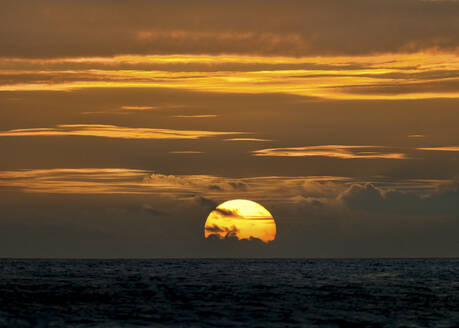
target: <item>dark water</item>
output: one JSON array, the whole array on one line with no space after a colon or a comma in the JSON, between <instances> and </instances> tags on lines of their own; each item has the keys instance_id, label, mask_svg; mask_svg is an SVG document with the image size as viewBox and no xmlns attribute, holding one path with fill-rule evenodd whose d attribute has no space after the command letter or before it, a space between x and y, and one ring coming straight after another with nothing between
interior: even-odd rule
<instances>
[{"instance_id":1,"label":"dark water","mask_svg":"<svg viewBox=\"0 0 459 328\"><path fill-rule=\"evenodd\" d=\"M0 260L0 326L11 327L130 327L135 326L172 327L315 327L459 327L459 260L428 259L410 260L391 260Z\"/></svg>"}]
</instances>

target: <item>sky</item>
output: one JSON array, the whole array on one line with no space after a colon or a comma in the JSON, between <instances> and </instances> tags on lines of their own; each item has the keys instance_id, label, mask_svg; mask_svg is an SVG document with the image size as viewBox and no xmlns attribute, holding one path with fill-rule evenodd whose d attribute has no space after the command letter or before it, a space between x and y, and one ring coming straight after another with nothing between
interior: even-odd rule
<instances>
[{"instance_id":1,"label":"sky","mask_svg":"<svg viewBox=\"0 0 459 328\"><path fill-rule=\"evenodd\" d=\"M448 0L194 1L134 1L0 0L0 257L89 258L194 257L459 257L459 86L459 1ZM274 218L277 231L275 240L266 244L258 240L204 239L205 220L218 204L233 199L247 199L260 203Z\"/></svg>"}]
</instances>

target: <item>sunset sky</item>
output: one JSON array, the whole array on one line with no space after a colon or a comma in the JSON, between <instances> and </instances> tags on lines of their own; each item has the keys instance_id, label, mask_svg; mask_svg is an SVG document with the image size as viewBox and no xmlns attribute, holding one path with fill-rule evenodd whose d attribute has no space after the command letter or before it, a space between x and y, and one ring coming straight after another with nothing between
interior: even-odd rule
<instances>
[{"instance_id":1,"label":"sunset sky","mask_svg":"<svg viewBox=\"0 0 459 328\"><path fill-rule=\"evenodd\" d=\"M49 1L0 0L0 257L191 257L224 256L321 257L408 257L459 256L459 0L188 1ZM233 199L248 199L258 202L273 215L277 229L276 239L268 245L246 242L204 240L204 226L207 216L220 203Z\"/></svg>"}]
</instances>

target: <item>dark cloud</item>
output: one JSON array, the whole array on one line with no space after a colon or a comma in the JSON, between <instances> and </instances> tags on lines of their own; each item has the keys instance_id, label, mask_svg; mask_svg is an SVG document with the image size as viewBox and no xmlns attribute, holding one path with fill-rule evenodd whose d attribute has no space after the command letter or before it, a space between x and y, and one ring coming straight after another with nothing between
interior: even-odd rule
<instances>
[{"instance_id":1,"label":"dark cloud","mask_svg":"<svg viewBox=\"0 0 459 328\"><path fill-rule=\"evenodd\" d=\"M199 196L196 198L200 206L201 206L205 208L214 209L216 208L218 204L213 200L205 197Z\"/></svg>"},{"instance_id":2,"label":"dark cloud","mask_svg":"<svg viewBox=\"0 0 459 328\"><path fill-rule=\"evenodd\" d=\"M226 217L237 217L239 216L237 212L228 209L222 208L215 208L214 211L218 213L220 215Z\"/></svg>"},{"instance_id":3,"label":"dark cloud","mask_svg":"<svg viewBox=\"0 0 459 328\"><path fill-rule=\"evenodd\" d=\"M224 232L225 230L216 225L212 225L214 226L206 226L205 229L206 231L214 233L217 232L217 233L220 232ZM215 236L215 234L212 234L207 238ZM219 236L218 233L217 236Z\"/></svg>"},{"instance_id":4,"label":"dark cloud","mask_svg":"<svg viewBox=\"0 0 459 328\"><path fill-rule=\"evenodd\" d=\"M314 200L294 203L287 199L283 202L263 202L275 218L277 227L276 241L267 244L254 240L238 240L231 234L221 240L216 236L204 239L204 226L208 212L203 212L203 207L197 206L196 198L185 200L166 199L160 196L119 194L94 195L34 194L0 190L0 257L249 257L341 257L384 256L388 257L415 256L459 256L457 237L459 230L458 211L442 211L440 203L436 203L436 214L432 202L430 215L426 215L421 211L365 210L360 207L343 206L329 199L321 201L322 206L316 206ZM438 191L445 201L449 193L449 205L457 204L457 190L451 186ZM168 216L154 215L142 208L142 204L149 204L152 209L167 210ZM363 192L373 193L372 188L368 187ZM374 202L384 202L384 199L375 198Z\"/></svg>"},{"instance_id":5,"label":"dark cloud","mask_svg":"<svg viewBox=\"0 0 459 328\"><path fill-rule=\"evenodd\" d=\"M266 243L259 239L251 237L250 239L239 239L234 235L229 235L223 238L222 238L217 234L211 234L202 244L204 248L203 253L207 257L215 257L219 258L234 257L268 257L273 256L273 254L276 250L276 245L274 242Z\"/></svg>"},{"instance_id":6,"label":"dark cloud","mask_svg":"<svg viewBox=\"0 0 459 328\"><path fill-rule=\"evenodd\" d=\"M240 231L237 227L233 225L230 228L226 227L221 227L215 224L214 225L205 227L205 230L211 233L212 233L209 237L215 235L214 233L221 233L225 234L223 238L238 238L237 236ZM222 235L218 234L216 235L221 236Z\"/></svg>"},{"instance_id":7,"label":"dark cloud","mask_svg":"<svg viewBox=\"0 0 459 328\"><path fill-rule=\"evenodd\" d=\"M168 214L168 213L162 210L156 209L152 207L152 206L148 204L144 204L142 207L143 210L155 216L167 216Z\"/></svg>"},{"instance_id":8,"label":"dark cloud","mask_svg":"<svg viewBox=\"0 0 459 328\"><path fill-rule=\"evenodd\" d=\"M231 182L228 184L236 190L239 190L243 191L247 190L247 184L242 182Z\"/></svg>"},{"instance_id":9,"label":"dark cloud","mask_svg":"<svg viewBox=\"0 0 459 328\"><path fill-rule=\"evenodd\" d=\"M459 184L455 183L443 189L428 195L417 194L412 192L394 191L385 191L371 184L357 185L351 186L338 197L347 205L352 209L378 212L416 213L422 215L435 215L454 214L459 215Z\"/></svg>"},{"instance_id":10,"label":"dark cloud","mask_svg":"<svg viewBox=\"0 0 459 328\"><path fill-rule=\"evenodd\" d=\"M355 54L382 52L407 52L433 48L447 50L455 50L459 43L458 28L459 3L450 1L388 0L384 1L364 0L345 2L338 0L329 0L317 2L291 0L287 1L235 1L219 2L204 0L198 2L178 1L171 2L157 1L66 1L49 0L41 1L20 0L12 2L3 2L0 17L0 37L2 44L0 55L36 57L104 55L124 53L253 53L274 55Z\"/></svg>"},{"instance_id":11,"label":"dark cloud","mask_svg":"<svg viewBox=\"0 0 459 328\"><path fill-rule=\"evenodd\" d=\"M216 191L223 191L223 189L218 185L210 185L209 188L209 190Z\"/></svg>"}]
</instances>

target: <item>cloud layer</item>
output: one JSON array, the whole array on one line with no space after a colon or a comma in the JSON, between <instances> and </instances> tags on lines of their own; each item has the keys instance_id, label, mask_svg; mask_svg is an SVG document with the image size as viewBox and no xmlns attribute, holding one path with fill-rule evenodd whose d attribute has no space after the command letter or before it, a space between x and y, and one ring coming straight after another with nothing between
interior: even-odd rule
<instances>
[{"instance_id":1,"label":"cloud layer","mask_svg":"<svg viewBox=\"0 0 459 328\"><path fill-rule=\"evenodd\" d=\"M75 124L73 125L60 125L55 128L41 128L17 129L6 131L0 131L0 137L25 136L85 136L109 138L136 139L196 139L204 137L213 137L222 135L241 134L238 132L228 132L180 130L164 129L142 128L133 128L110 125L103 125Z\"/></svg>"},{"instance_id":2,"label":"cloud layer","mask_svg":"<svg viewBox=\"0 0 459 328\"><path fill-rule=\"evenodd\" d=\"M289 257L296 256L319 257L379 256L457 256L457 243L459 204L457 183L450 181L390 181L382 179L369 182L346 178L320 177L264 177L249 179L232 179L210 176L182 176L154 174L137 170L115 169L56 169L52 170L28 170L0 172L0 204L2 208L2 219L0 223L0 255L5 256L24 256L131 257L155 257L248 256ZM220 201L238 196L255 198L272 213L278 228L277 239L266 248L257 239L238 244L231 237L236 229L227 229L228 238L221 240L203 239L205 219ZM209 228L215 231L224 229L218 226Z\"/></svg>"},{"instance_id":3,"label":"cloud layer","mask_svg":"<svg viewBox=\"0 0 459 328\"><path fill-rule=\"evenodd\" d=\"M119 88L170 88L198 92L255 94L278 93L320 98L347 100L379 100L445 98L459 98L459 57L454 53L441 53L431 52L410 54L387 54L367 56L305 57L231 56L161 55L42 59L0 58L0 91L68 91L82 89ZM124 111L138 111L155 109L151 106L123 106ZM211 114L175 116L182 117L209 118Z\"/></svg>"},{"instance_id":4,"label":"cloud layer","mask_svg":"<svg viewBox=\"0 0 459 328\"><path fill-rule=\"evenodd\" d=\"M345 159L407 159L406 154L400 153L392 152L384 147L368 146L333 145L322 145L320 146L292 147L290 148L274 148L257 150L253 152L254 156L290 157L327 157Z\"/></svg>"},{"instance_id":5,"label":"cloud layer","mask_svg":"<svg viewBox=\"0 0 459 328\"><path fill-rule=\"evenodd\" d=\"M81 56L144 53L171 53L218 54L235 53L304 56L309 55L363 54L416 51L432 48L450 50L457 49L459 42L457 34L459 7L458 2L448 1L393 0L377 1L358 0L348 4L338 0L328 0L319 2L277 1L247 1L215 2L206 0L190 3L186 1L171 2L139 0L127 3L123 1L100 2L82 1L77 2L49 0L37 2L23 0L13 3L4 3L0 18L0 37L3 41L0 56L27 57Z\"/></svg>"}]
</instances>

